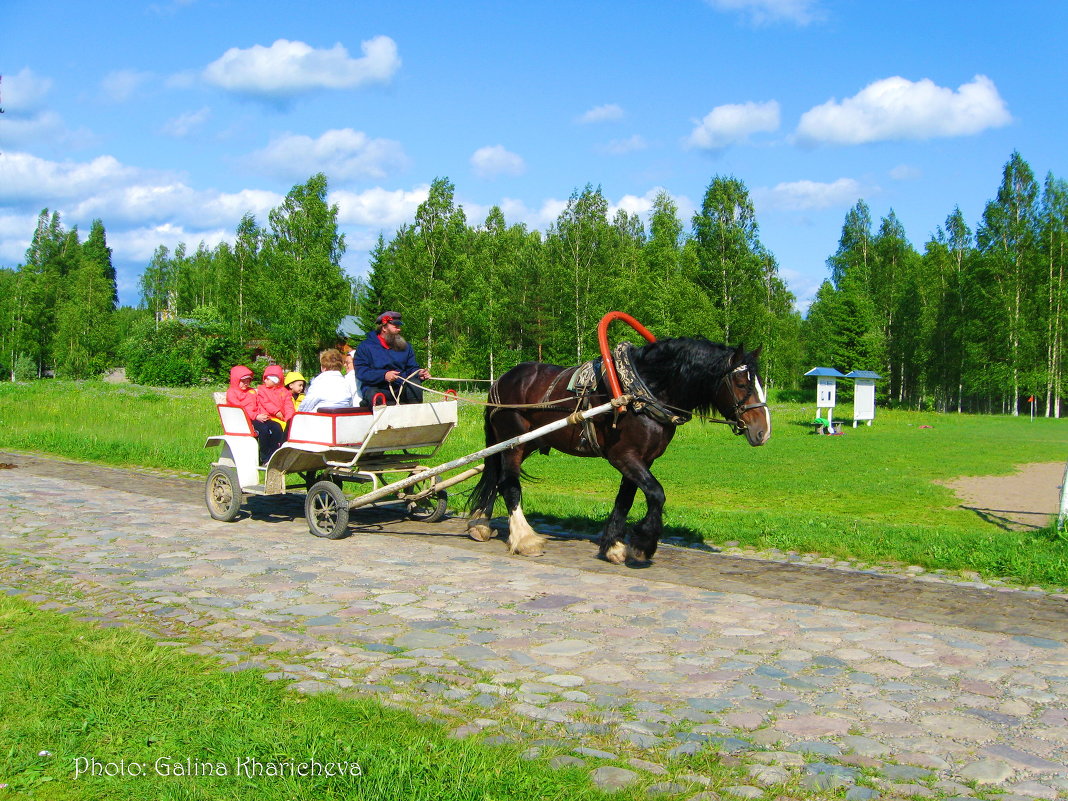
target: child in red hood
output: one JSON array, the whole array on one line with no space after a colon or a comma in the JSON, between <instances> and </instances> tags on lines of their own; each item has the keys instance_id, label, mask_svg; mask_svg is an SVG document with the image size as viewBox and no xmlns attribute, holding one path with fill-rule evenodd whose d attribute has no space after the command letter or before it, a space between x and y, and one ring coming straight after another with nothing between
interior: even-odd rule
<instances>
[{"instance_id":1,"label":"child in red hood","mask_svg":"<svg viewBox=\"0 0 1068 801\"><path fill-rule=\"evenodd\" d=\"M290 390L283 384L284 372L279 365L271 365L264 370L263 383L256 390L259 411L265 413L284 430L288 429L288 424L295 414L295 409Z\"/></svg>"},{"instance_id":2,"label":"child in red hood","mask_svg":"<svg viewBox=\"0 0 1068 801\"><path fill-rule=\"evenodd\" d=\"M257 408L258 404L255 391L250 388L253 377L253 370L243 365L238 365L231 368L230 375L230 384L226 394L226 402L230 405L241 406L250 422L255 421L258 415Z\"/></svg>"},{"instance_id":3,"label":"child in red hood","mask_svg":"<svg viewBox=\"0 0 1068 801\"><path fill-rule=\"evenodd\" d=\"M230 386L226 394L227 403L242 408L256 433L258 440L260 463L265 464L270 457L283 441L284 437L281 426L270 419L270 415L260 410L256 391L251 389L253 371L244 365L237 365L230 370Z\"/></svg>"}]
</instances>

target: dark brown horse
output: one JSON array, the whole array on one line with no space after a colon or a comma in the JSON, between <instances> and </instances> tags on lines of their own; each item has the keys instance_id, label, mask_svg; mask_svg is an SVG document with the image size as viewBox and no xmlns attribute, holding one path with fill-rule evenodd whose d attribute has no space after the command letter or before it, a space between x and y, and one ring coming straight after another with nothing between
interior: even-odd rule
<instances>
[{"instance_id":1,"label":"dark brown horse","mask_svg":"<svg viewBox=\"0 0 1068 801\"><path fill-rule=\"evenodd\" d=\"M544 437L486 458L484 471L471 497L472 518L467 527L472 538L485 542L494 535L489 522L498 493L504 497L509 515L509 544L511 552L533 556L542 554L544 539L527 523L521 505L520 467L528 455L551 448L576 456L603 456L623 475L619 490L600 542L599 556L615 564L648 562L655 553L662 530L663 488L650 471L653 462L664 453L679 423L694 412L707 414L717 410L737 434L744 434L751 446L766 444L771 434L771 418L758 374L759 348L750 352L697 338L663 339L633 350L632 365L644 384L636 393L640 399L614 421L611 413L592 418L588 427L578 423L550 433ZM570 373L578 369L530 362L518 365L497 379L490 393L491 402L505 406L536 405L541 408L488 408L485 417L486 445L491 446L565 417L577 407L576 395L567 389ZM646 497L646 515L627 533L626 518L639 488ZM607 402L610 394L601 380L590 398L590 406Z\"/></svg>"}]
</instances>

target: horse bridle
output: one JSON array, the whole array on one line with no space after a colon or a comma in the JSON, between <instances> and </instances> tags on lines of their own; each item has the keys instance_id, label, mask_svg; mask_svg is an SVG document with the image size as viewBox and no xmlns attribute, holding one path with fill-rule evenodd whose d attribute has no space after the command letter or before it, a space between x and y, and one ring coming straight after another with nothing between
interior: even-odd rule
<instances>
[{"instance_id":1,"label":"horse bridle","mask_svg":"<svg viewBox=\"0 0 1068 801\"><path fill-rule=\"evenodd\" d=\"M724 420L731 428L735 435L741 435L748 429L741 416L750 410L768 407L766 401L747 404L746 401L754 394L754 381L751 376L747 384L746 393L741 399L737 399L734 390L734 386L730 379L734 374L745 371L748 375L749 371L748 365L742 364L725 374L722 380L728 387L735 402L733 407L735 419Z\"/></svg>"}]
</instances>

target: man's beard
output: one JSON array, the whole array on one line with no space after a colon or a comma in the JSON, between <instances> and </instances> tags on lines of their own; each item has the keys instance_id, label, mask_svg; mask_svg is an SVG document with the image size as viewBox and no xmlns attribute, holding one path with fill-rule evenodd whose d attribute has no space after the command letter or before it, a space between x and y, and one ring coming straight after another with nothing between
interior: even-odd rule
<instances>
[{"instance_id":1,"label":"man's beard","mask_svg":"<svg viewBox=\"0 0 1068 801\"><path fill-rule=\"evenodd\" d=\"M399 331L393 331L382 335L390 349L397 351L404 351L408 349L408 344L406 340Z\"/></svg>"}]
</instances>

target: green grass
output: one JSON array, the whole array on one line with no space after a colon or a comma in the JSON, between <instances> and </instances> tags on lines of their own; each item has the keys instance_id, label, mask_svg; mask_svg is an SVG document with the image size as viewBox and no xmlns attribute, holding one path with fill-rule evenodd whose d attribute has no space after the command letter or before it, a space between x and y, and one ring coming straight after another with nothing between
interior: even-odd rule
<instances>
[{"instance_id":1,"label":"green grass","mask_svg":"<svg viewBox=\"0 0 1068 801\"><path fill-rule=\"evenodd\" d=\"M440 726L417 720L413 715L366 700L341 698L331 695L299 696L265 680L255 671L222 673L215 662L159 646L144 635L118 629L99 629L0 595L0 785L3 798L76 799L198 799L428 799L589 799L605 797L591 786L586 770L551 771L543 761L519 759L520 746L489 747L470 739L451 739ZM248 775L255 765L309 762L357 764L359 773L353 777ZM642 798L645 794L637 788L612 798ZM92 775L94 764L118 776ZM188 759L194 769L185 775L175 775Z\"/></svg>"},{"instance_id":2,"label":"green grass","mask_svg":"<svg viewBox=\"0 0 1068 801\"><path fill-rule=\"evenodd\" d=\"M694 422L682 427L654 470L667 492L666 533L720 544L730 541L762 549L774 548L875 562L898 561L934 569L979 571L982 575L1047 586L1068 585L1068 544L1051 530L1008 531L960 507L952 491L937 483L965 475L1010 474L1017 463L1065 461L1068 450L1068 421L878 410L873 427L847 428L841 437L818 437L810 434L813 405L773 403L773 438L768 445L753 449L723 426ZM161 390L130 386L47 381L24 385L0 384L0 447L40 450L93 461L206 473L214 454L202 448L205 437L217 432L218 420L207 389ZM599 529L614 500L619 475L604 460L572 458L555 452L530 458L524 467L536 479L525 484L524 507L531 514L557 519L590 531ZM445 461L482 448L481 408L463 407L459 426L434 461ZM640 499L631 516L644 513Z\"/></svg>"},{"instance_id":3,"label":"green grass","mask_svg":"<svg viewBox=\"0 0 1068 801\"><path fill-rule=\"evenodd\" d=\"M129 385L111 385L99 382L35 381L27 384L0 383L0 447L43 451L83 460L119 465L134 465L206 473L213 455L202 447L206 438L218 432L219 422L211 397L212 389L158 389Z\"/></svg>"}]
</instances>

